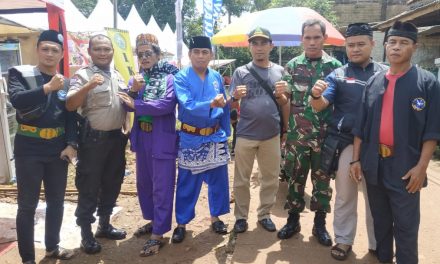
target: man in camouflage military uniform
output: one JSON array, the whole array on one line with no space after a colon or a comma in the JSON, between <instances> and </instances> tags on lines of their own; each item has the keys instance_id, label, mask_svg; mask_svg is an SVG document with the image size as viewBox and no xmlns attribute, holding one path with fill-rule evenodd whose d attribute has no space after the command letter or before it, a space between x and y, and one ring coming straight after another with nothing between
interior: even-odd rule
<instances>
[{"instance_id":1,"label":"man in camouflage military uniform","mask_svg":"<svg viewBox=\"0 0 440 264\"><path fill-rule=\"evenodd\" d=\"M332 190L329 186L330 176L323 173L320 169L320 153L330 112L326 111L315 113L310 104L311 89L317 80L323 79L336 68L340 67L341 63L323 51L323 45L327 37L324 22L317 20L307 20L302 26L302 40L304 48L304 53L288 62L285 69L288 73L284 79L288 82L291 94L291 103L288 134L287 134L285 163L284 169L289 179L289 191L285 207L290 212L286 224L278 233L279 239L287 239L300 231L299 214L305 209L304 191L308 173L311 167L311 177L313 189L310 205L311 211L316 211L314 222L313 233L321 244L329 246L333 243L325 227L325 218L330 209L330 202Z\"/></svg>"}]
</instances>

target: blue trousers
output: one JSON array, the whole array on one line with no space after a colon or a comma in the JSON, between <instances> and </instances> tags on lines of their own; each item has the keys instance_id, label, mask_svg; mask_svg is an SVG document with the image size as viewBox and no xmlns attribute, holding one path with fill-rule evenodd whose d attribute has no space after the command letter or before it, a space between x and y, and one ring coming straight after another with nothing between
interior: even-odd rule
<instances>
[{"instance_id":1,"label":"blue trousers","mask_svg":"<svg viewBox=\"0 0 440 264\"><path fill-rule=\"evenodd\" d=\"M393 258L393 237L396 244L396 260L398 264L418 264L418 233L420 221L420 191L413 194L407 192L405 188L408 182L401 179L402 175L393 175L392 164L392 158L388 158L379 160L378 185L367 184L367 188L371 212L373 217L375 234L377 245L377 256L380 262L392 262Z\"/></svg>"},{"instance_id":2,"label":"blue trousers","mask_svg":"<svg viewBox=\"0 0 440 264\"><path fill-rule=\"evenodd\" d=\"M229 185L227 165L223 165L214 169L209 170L202 173L193 175L190 170L179 168L178 171L178 176L176 194L176 205L175 203L176 220L178 224L188 224L195 216L195 208L200 192L203 181L208 184L208 195L209 207L211 216L218 216L229 213Z\"/></svg>"}]
</instances>

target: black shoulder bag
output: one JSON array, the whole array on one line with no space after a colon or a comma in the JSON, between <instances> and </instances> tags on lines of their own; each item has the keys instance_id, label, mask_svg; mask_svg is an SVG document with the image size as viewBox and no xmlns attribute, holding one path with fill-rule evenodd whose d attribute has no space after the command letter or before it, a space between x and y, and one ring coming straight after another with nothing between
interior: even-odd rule
<instances>
[{"instance_id":1,"label":"black shoulder bag","mask_svg":"<svg viewBox=\"0 0 440 264\"><path fill-rule=\"evenodd\" d=\"M275 104L277 108L279 114L280 120L280 135L282 135L283 130L284 126L282 110L275 97L272 90L266 80L263 80L255 70L253 67L248 67L248 65L246 65L246 68L252 75L260 84L271 98Z\"/></svg>"}]
</instances>

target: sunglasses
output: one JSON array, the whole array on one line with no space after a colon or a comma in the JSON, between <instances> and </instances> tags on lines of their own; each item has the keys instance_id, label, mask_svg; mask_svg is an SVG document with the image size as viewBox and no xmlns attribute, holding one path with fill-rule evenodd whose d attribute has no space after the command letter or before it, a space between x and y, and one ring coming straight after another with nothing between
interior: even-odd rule
<instances>
[{"instance_id":1,"label":"sunglasses","mask_svg":"<svg viewBox=\"0 0 440 264\"><path fill-rule=\"evenodd\" d=\"M152 51L146 51L144 52L138 52L137 54L138 58L148 58L153 56L154 54L154 52Z\"/></svg>"}]
</instances>

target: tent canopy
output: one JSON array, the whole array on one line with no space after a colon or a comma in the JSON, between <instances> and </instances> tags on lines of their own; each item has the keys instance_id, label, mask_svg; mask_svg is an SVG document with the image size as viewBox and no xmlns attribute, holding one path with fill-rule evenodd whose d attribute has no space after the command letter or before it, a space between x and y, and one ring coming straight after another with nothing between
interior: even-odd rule
<instances>
[{"instance_id":1,"label":"tent canopy","mask_svg":"<svg viewBox=\"0 0 440 264\"><path fill-rule=\"evenodd\" d=\"M0 14L12 14L17 13L18 9L20 13L31 12L46 12L46 3L40 1L34 0L18 0L14 1L8 0L0 0Z\"/></svg>"}]
</instances>

